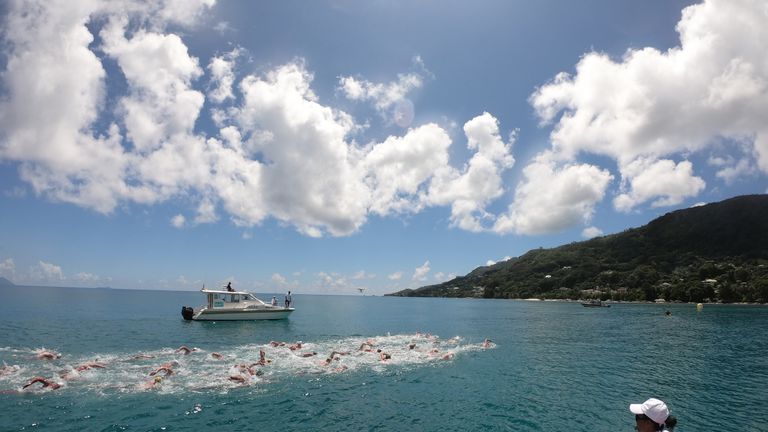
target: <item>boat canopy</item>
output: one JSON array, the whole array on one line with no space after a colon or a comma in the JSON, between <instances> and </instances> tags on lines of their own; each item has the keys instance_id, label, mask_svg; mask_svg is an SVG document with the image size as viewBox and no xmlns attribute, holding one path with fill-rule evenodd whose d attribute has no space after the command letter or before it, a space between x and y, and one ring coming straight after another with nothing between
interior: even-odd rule
<instances>
[{"instance_id":1,"label":"boat canopy","mask_svg":"<svg viewBox=\"0 0 768 432\"><path fill-rule=\"evenodd\" d=\"M244 291L229 291L225 289L219 290L213 290L204 288L200 291L204 293L219 294L228 294L226 295L233 294L250 295L251 293Z\"/></svg>"}]
</instances>

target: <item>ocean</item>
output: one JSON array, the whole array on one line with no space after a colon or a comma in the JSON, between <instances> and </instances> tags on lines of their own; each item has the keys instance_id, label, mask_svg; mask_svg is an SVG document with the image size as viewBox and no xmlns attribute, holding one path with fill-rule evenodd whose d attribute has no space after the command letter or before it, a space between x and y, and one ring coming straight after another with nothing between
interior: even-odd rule
<instances>
[{"instance_id":1,"label":"ocean","mask_svg":"<svg viewBox=\"0 0 768 432\"><path fill-rule=\"evenodd\" d=\"M181 307L204 303L199 292L27 287L1 287L0 292L0 431L99 431L388 431L633 431L635 421L627 406L654 396L666 401L679 422L676 431L768 431L768 306L706 305L700 312L691 304L614 304L609 308L584 308L579 303L502 300L293 295L295 310L288 320L255 322L186 322L180 315ZM256 362L262 349L270 362L252 375L235 367ZM36 375L61 384L61 388L21 387ZM150 373L168 362L175 373L153 385ZM358 350L367 340L393 357L382 362L377 354ZM349 352L327 366L320 363L333 351ZM57 360L43 360L36 358L44 349L62 354ZM268 345L270 341L303 344L300 350ZM89 361L103 367L75 370ZM196 349L187 355L175 351L182 346ZM244 376L244 383L230 380L230 375ZM261 293L261 299L270 299L274 293ZM312 358L296 355L317 352Z\"/></svg>"}]
</instances>

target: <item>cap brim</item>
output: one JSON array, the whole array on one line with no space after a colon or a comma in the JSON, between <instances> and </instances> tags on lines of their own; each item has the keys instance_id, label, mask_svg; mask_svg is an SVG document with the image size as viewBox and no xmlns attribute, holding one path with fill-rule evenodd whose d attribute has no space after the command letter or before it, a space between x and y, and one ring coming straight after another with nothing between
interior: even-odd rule
<instances>
[{"instance_id":1,"label":"cap brim","mask_svg":"<svg viewBox=\"0 0 768 432\"><path fill-rule=\"evenodd\" d=\"M630 412L631 412L634 414L644 414L644 413L642 409L642 404L630 404L629 407Z\"/></svg>"}]
</instances>

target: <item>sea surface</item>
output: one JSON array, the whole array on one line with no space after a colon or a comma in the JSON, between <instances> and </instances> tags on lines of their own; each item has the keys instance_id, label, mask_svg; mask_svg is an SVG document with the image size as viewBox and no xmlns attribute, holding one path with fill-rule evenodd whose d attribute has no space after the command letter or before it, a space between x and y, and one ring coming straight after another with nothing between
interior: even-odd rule
<instances>
[{"instance_id":1,"label":"sea surface","mask_svg":"<svg viewBox=\"0 0 768 432\"><path fill-rule=\"evenodd\" d=\"M288 320L266 322L185 322L180 316L181 305L198 306L204 301L200 292L24 287L0 287L0 430L93 431L437 431L633 431L635 422L627 407L653 396L665 400L679 421L676 431L768 431L768 306L708 305L698 312L694 305L614 304L609 308L586 308L575 302L541 302L502 300L293 295L295 311ZM150 373L168 362L175 373L152 387ZM60 389L21 386L37 375L62 384ZM256 363L262 349L270 363L252 368L256 375L238 370L235 365ZM368 341L393 357L383 363L375 352L358 351L361 344ZM269 341L302 342L301 350L270 346ZM43 360L36 358L44 349L62 354L58 360ZM320 363L333 351L349 352L327 366ZM89 362L97 362L105 368L75 369ZM182 345L197 349L188 355L175 351ZM228 379L232 375L243 376L244 384ZM318 352L310 358L296 354ZM274 293L261 293L268 300Z\"/></svg>"}]
</instances>

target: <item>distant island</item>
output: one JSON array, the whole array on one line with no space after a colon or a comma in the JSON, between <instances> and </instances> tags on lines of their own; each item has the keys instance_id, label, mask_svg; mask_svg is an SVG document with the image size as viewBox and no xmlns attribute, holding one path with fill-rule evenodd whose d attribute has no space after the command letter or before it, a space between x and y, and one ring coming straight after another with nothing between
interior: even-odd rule
<instances>
[{"instance_id":1,"label":"distant island","mask_svg":"<svg viewBox=\"0 0 768 432\"><path fill-rule=\"evenodd\" d=\"M594 299L624 301L720 302L768 303L768 195L749 195L737 197L720 202L671 212L639 228L554 248L532 250L521 256L489 266L479 267L468 274L444 283L400 291L387 295L417 297L474 297L485 298Z\"/></svg>"}]
</instances>

